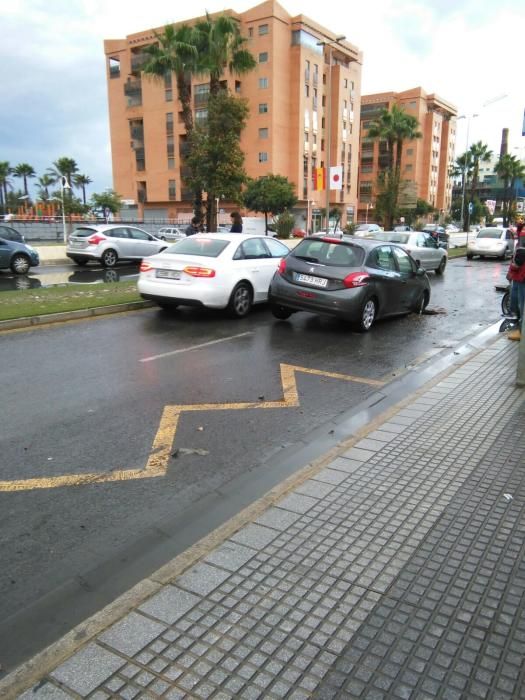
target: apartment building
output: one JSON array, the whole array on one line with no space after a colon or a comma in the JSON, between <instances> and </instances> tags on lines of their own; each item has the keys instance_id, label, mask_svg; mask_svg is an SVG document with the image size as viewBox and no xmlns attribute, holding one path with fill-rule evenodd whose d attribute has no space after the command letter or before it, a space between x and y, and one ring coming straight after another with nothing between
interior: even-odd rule
<instances>
[{"instance_id":1,"label":"apartment building","mask_svg":"<svg viewBox=\"0 0 525 700\"><path fill-rule=\"evenodd\" d=\"M452 182L449 171L455 157L455 142L457 109L435 94L427 94L420 86L403 92L387 92L361 96L360 135L359 196L358 221L373 220L377 178L381 169L388 165L388 156L385 149L385 143L368 138L367 134L372 122L378 118L383 108L390 110L395 104L417 119L422 138L405 143L401 164L401 178L407 182L404 192L405 205L414 205L417 198L423 199L438 209L448 211L452 201Z\"/></svg>"},{"instance_id":2,"label":"apartment building","mask_svg":"<svg viewBox=\"0 0 525 700\"><path fill-rule=\"evenodd\" d=\"M330 206L340 207L343 221L354 218L357 205L357 183L362 55L357 47L303 15L292 17L276 1L268 0L244 12L224 11L239 22L241 34L248 39L247 46L257 61L257 69L243 76L223 75L231 92L249 100L250 116L241 140L247 174L254 178L270 173L286 176L295 186L299 202L294 212L298 226L320 225L320 209L326 206L326 191L313 191L313 168L340 165L343 171L342 189L330 191ZM192 197L184 182L187 147L174 76L155 80L141 73L145 58L142 49L156 41L154 33L162 33L163 26L105 42L114 188L139 218L180 219L191 215ZM195 123L205 118L209 85L203 77L192 81L192 93ZM220 202L227 212L233 208L233 203ZM185 21L190 25L200 18Z\"/></svg>"}]
</instances>

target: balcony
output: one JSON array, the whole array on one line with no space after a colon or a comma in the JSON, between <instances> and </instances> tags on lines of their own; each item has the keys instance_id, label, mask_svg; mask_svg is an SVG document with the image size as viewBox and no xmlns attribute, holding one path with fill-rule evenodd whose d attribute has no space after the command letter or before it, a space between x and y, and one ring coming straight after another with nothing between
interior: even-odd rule
<instances>
[{"instance_id":1,"label":"balcony","mask_svg":"<svg viewBox=\"0 0 525 700\"><path fill-rule=\"evenodd\" d=\"M186 188L182 188L181 193L181 200L184 201L193 201L195 196L195 193L191 190Z\"/></svg>"},{"instance_id":2,"label":"balcony","mask_svg":"<svg viewBox=\"0 0 525 700\"><path fill-rule=\"evenodd\" d=\"M124 85L124 95L127 97L134 97L138 95L142 96L142 89L141 80L139 79L134 80L128 79Z\"/></svg>"},{"instance_id":3,"label":"balcony","mask_svg":"<svg viewBox=\"0 0 525 700\"><path fill-rule=\"evenodd\" d=\"M144 131L143 126L138 126L134 127L131 127L130 131L132 139L142 141L144 140Z\"/></svg>"},{"instance_id":4,"label":"balcony","mask_svg":"<svg viewBox=\"0 0 525 700\"><path fill-rule=\"evenodd\" d=\"M209 99L209 91L207 92L203 92L195 93L194 96L194 106L197 107L203 107L207 106Z\"/></svg>"},{"instance_id":5,"label":"balcony","mask_svg":"<svg viewBox=\"0 0 525 700\"><path fill-rule=\"evenodd\" d=\"M180 155L182 158L186 156L190 153L191 149L191 147L189 143L180 141L179 146L179 151Z\"/></svg>"},{"instance_id":6,"label":"balcony","mask_svg":"<svg viewBox=\"0 0 525 700\"><path fill-rule=\"evenodd\" d=\"M142 68L148 60L149 57L145 54L141 52L141 53L132 54L131 59L131 72L136 73L140 72Z\"/></svg>"}]
</instances>

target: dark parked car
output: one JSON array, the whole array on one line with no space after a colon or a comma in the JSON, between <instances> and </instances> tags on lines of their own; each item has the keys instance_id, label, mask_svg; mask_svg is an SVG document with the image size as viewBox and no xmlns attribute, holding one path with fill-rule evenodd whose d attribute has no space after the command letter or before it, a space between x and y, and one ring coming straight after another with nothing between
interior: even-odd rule
<instances>
[{"instance_id":1,"label":"dark parked car","mask_svg":"<svg viewBox=\"0 0 525 700\"><path fill-rule=\"evenodd\" d=\"M9 269L16 274L25 274L29 271L30 267L39 265L39 259L38 252L31 246L25 243L24 238L19 232L11 227L0 223L0 269Z\"/></svg>"},{"instance_id":2,"label":"dark parked car","mask_svg":"<svg viewBox=\"0 0 525 700\"><path fill-rule=\"evenodd\" d=\"M302 240L282 261L270 284L269 299L273 315L280 319L287 319L294 311L307 311L334 316L354 323L363 331L368 331L376 319L423 310L430 301L430 284L426 273L404 249L398 245L372 240L343 236L339 238L309 238Z\"/></svg>"},{"instance_id":3,"label":"dark parked car","mask_svg":"<svg viewBox=\"0 0 525 700\"><path fill-rule=\"evenodd\" d=\"M426 224L422 229L423 232L428 233L432 236L441 247L448 249L449 245L449 240L450 236L446 231L444 227L436 224Z\"/></svg>"}]
</instances>

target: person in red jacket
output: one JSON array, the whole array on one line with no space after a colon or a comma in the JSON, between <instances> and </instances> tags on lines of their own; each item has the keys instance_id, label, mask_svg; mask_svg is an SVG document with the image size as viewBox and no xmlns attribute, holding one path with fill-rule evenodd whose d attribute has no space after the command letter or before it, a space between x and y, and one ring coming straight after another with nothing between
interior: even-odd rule
<instances>
[{"instance_id":1,"label":"person in red jacket","mask_svg":"<svg viewBox=\"0 0 525 700\"><path fill-rule=\"evenodd\" d=\"M511 307L515 303L519 310L519 317L523 324L523 317L525 302L525 247L517 247L507 273L507 279L512 283L511 296ZM507 337L512 340L521 340L521 329L511 331Z\"/></svg>"}]
</instances>

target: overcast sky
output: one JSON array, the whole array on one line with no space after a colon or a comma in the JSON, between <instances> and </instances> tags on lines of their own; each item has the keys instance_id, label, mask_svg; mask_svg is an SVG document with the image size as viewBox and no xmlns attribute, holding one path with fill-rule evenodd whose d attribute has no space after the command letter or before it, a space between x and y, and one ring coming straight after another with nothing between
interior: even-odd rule
<instances>
[{"instance_id":1,"label":"overcast sky","mask_svg":"<svg viewBox=\"0 0 525 700\"><path fill-rule=\"evenodd\" d=\"M128 34L228 8L241 12L257 4L246 0L208 0L201 6L164 0L149 0L145 3L112 0L4 0L0 12L2 39L0 46L2 97L0 101L0 161L9 161L13 167L22 162L30 163L40 176L59 156L73 157L78 163L80 172L93 178L88 193L112 186L103 39L124 37ZM364 52L363 94L391 90L400 91L421 85L429 93L434 92L458 107L459 114L480 116L470 119L469 143L481 139L499 154L502 128L510 129L510 152L525 159L525 137L521 136L525 95L523 37L525 6L523 0L386 0L341 3L341 0L286 0L280 4L292 15L303 13L333 32L342 33ZM458 123L457 154L466 150L466 118Z\"/></svg>"}]
</instances>

